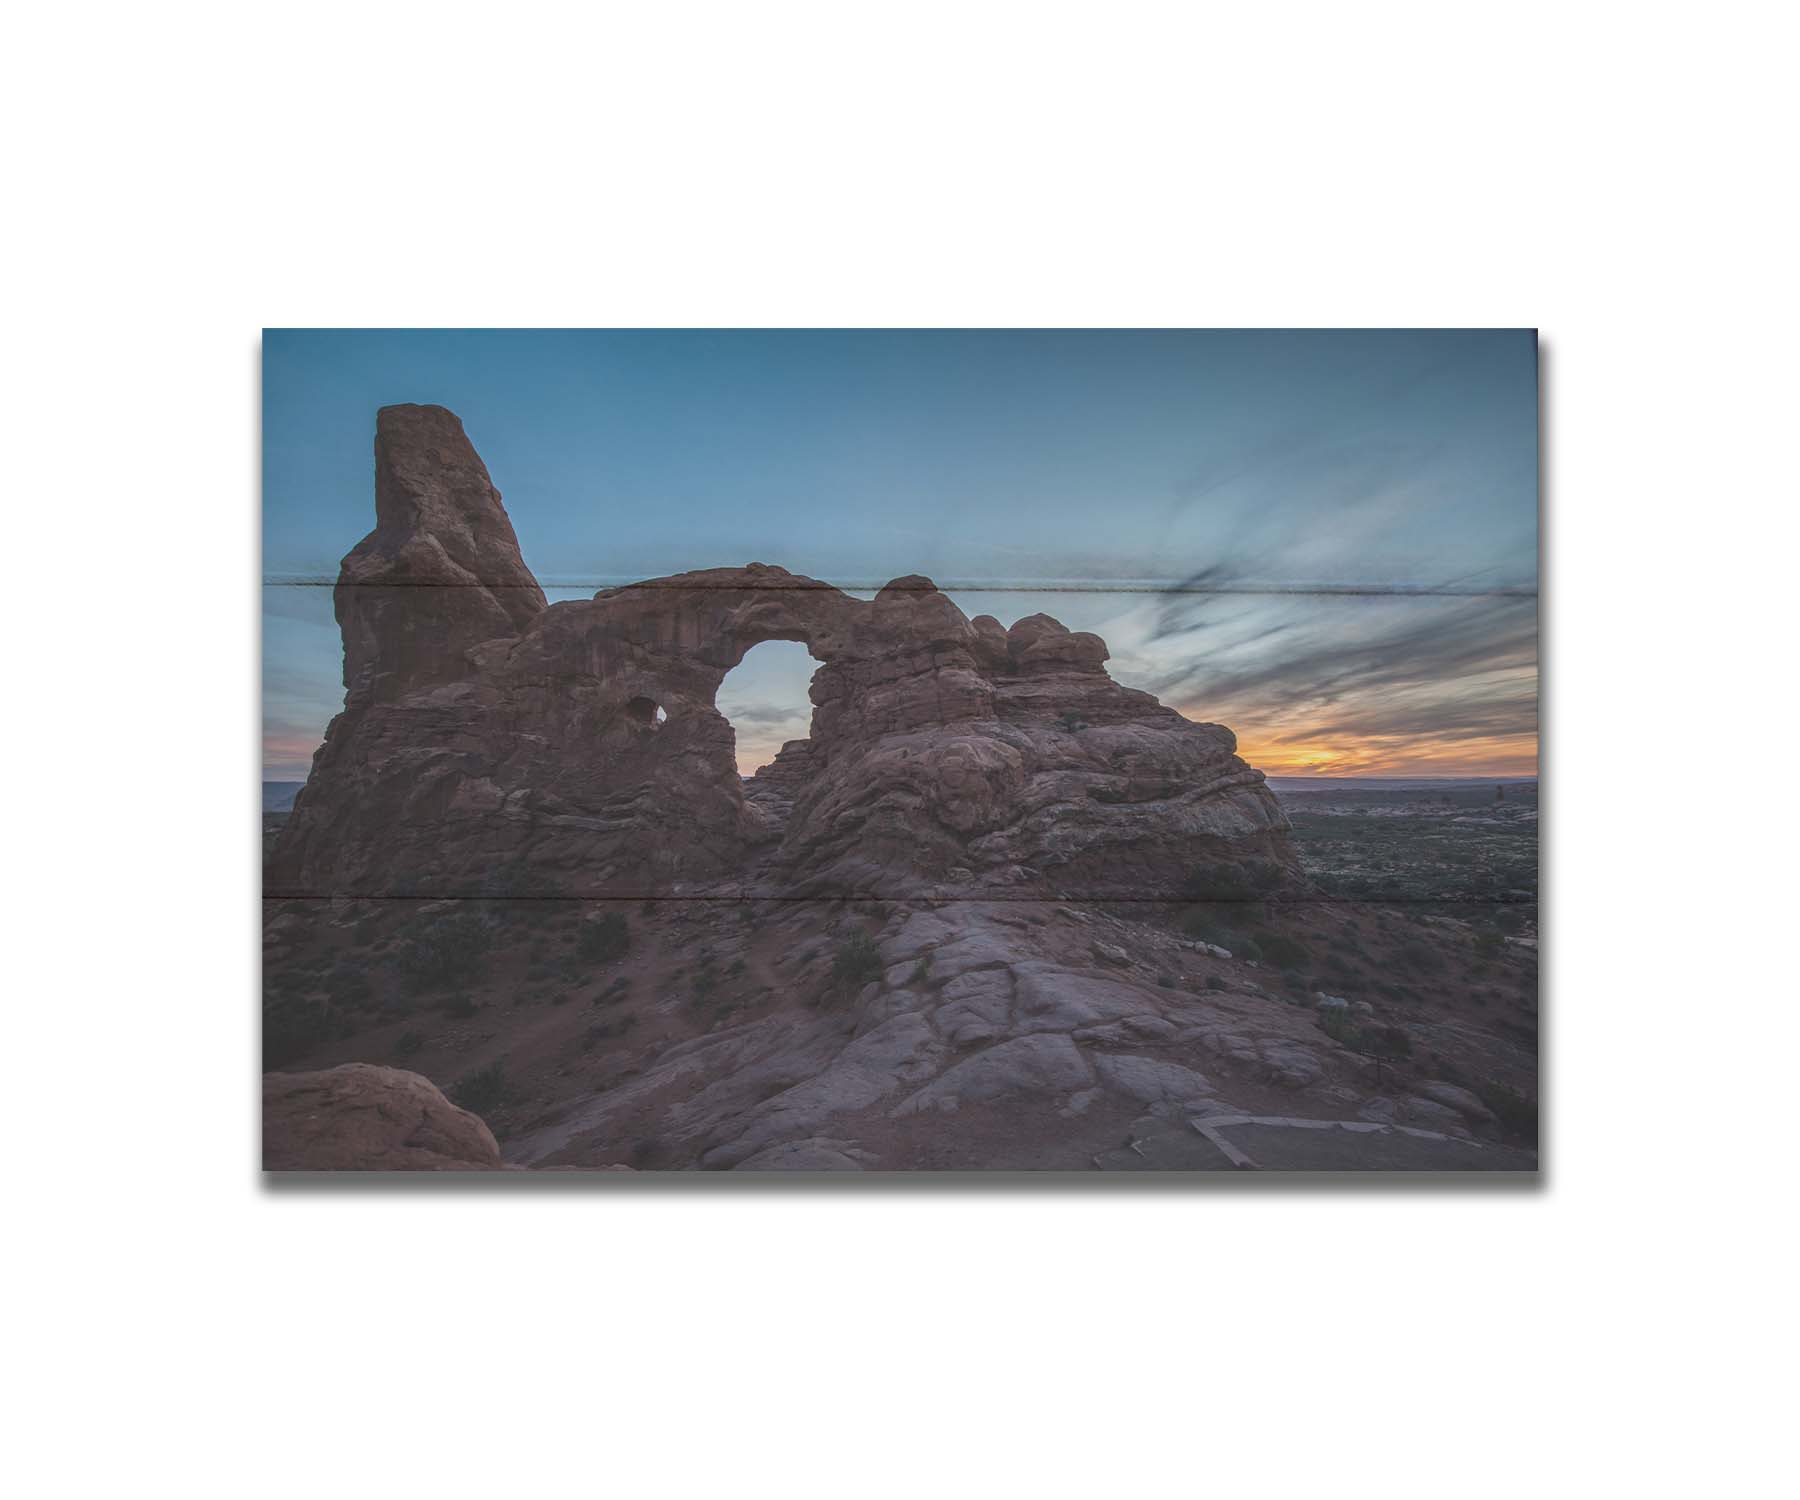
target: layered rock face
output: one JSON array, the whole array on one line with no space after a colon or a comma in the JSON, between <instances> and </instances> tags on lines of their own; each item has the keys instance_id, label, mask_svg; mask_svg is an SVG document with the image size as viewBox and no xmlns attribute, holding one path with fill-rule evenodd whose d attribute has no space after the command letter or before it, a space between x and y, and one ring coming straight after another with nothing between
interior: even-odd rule
<instances>
[{"instance_id":1,"label":"layered rock face","mask_svg":"<svg viewBox=\"0 0 1800 1500\"><path fill-rule=\"evenodd\" d=\"M549 606L523 561L499 496L455 417L438 407L385 407L377 424L377 529L345 559L335 598L345 641L346 698L269 863L268 894L631 897L661 894L932 897L983 891L1093 899L1176 897L1211 870L1223 891L1268 890L1296 877L1284 816L1260 774L1238 759L1229 729L1195 722L1108 677L1105 642L1037 614L1006 629L988 615L969 619L925 577L896 578L871 602L765 564L680 574ZM817 660L810 738L792 744L746 788L736 770L734 733L714 702L725 673L766 640L802 641Z\"/></svg>"}]
</instances>

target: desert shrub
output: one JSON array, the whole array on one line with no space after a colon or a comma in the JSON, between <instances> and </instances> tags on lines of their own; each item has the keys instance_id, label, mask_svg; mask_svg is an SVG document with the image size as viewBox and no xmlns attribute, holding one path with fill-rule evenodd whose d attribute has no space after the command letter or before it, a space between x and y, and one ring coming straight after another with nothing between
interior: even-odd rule
<instances>
[{"instance_id":1,"label":"desert shrub","mask_svg":"<svg viewBox=\"0 0 1800 1500\"><path fill-rule=\"evenodd\" d=\"M340 1004L365 1005L373 998L372 987L365 973L359 966L347 963L339 963L331 970L326 979L326 986L334 1000Z\"/></svg>"},{"instance_id":2,"label":"desert shrub","mask_svg":"<svg viewBox=\"0 0 1800 1500\"><path fill-rule=\"evenodd\" d=\"M719 977L716 970L712 967L709 959L697 968L692 985L692 1002L696 1005L703 1005L713 994L717 988Z\"/></svg>"},{"instance_id":3,"label":"desert shrub","mask_svg":"<svg viewBox=\"0 0 1800 1500\"><path fill-rule=\"evenodd\" d=\"M1535 1143L1538 1131L1538 1105L1516 1090L1498 1082L1476 1084L1474 1091L1488 1109L1494 1113L1502 1130L1509 1136Z\"/></svg>"},{"instance_id":4,"label":"desert shrub","mask_svg":"<svg viewBox=\"0 0 1800 1500\"><path fill-rule=\"evenodd\" d=\"M589 918L582 923L578 950L582 958L595 962L609 962L624 956L630 949L630 931L623 912L611 911L599 916Z\"/></svg>"},{"instance_id":5,"label":"desert shrub","mask_svg":"<svg viewBox=\"0 0 1800 1500\"><path fill-rule=\"evenodd\" d=\"M590 1003L596 1007L612 1003L622 998L630 990L631 982L628 977L621 975L616 977L606 988L593 996Z\"/></svg>"},{"instance_id":6,"label":"desert shrub","mask_svg":"<svg viewBox=\"0 0 1800 1500\"><path fill-rule=\"evenodd\" d=\"M618 1037L627 1034L637 1026L638 1018L634 1013L626 1012L605 1021L589 1027L585 1037L597 1040Z\"/></svg>"},{"instance_id":7,"label":"desert shrub","mask_svg":"<svg viewBox=\"0 0 1800 1500\"><path fill-rule=\"evenodd\" d=\"M403 945L394 962L402 974L416 988L436 987L478 971L485 963L493 942L494 926L487 918L472 912L460 912L437 919Z\"/></svg>"},{"instance_id":8,"label":"desert shrub","mask_svg":"<svg viewBox=\"0 0 1800 1500\"><path fill-rule=\"evenodd\" d=\"M611 1022L594 1024L588 1027L584 1033L580 1043L580 1050L584 1053L590 1052L599 1042L625 1034L635 1025L635 1017L623 1017Z\"/></svg>"},{"instance_id":9,"label":"desert shrub","mask_svg":"<svg viewBox=\"0 0 1800 1500\"><path fill-rule=\"evenodd\" d=\"M1477 955L1484 959L1492 958L1503 951L1503 939L1498 931L1490 930L1482 930L1477 933L1474 939L1474 949Z\"/></svg>"},{"instance_id":10,"label":"desert shrub","mask_svg":"<svg viewBox=\"0 0 1800 1500\"><path fill-rule=\"evenodd\" d=\"M832 965L832 977L846 988L858 987L871 981L880 975L883 966L874 940L867 932L859 929L838 946Z\"/></svg>"},{"instance_id":11,"label":"desert shrub","mask_svg":"<svg viewBox=\"0 0 1800 1500\"><path fill-rule=\"evenodd\" d=\"M504 1073L504 1059L498 1059L492 1063L468 1073L453 1086L449 1093L451 1100L461 1108L480 1114L502 1105L510 1094L510 1087Z\"/></svg>"},{"instance_id":12,"label":"desert shrub","mask_svg":"<svg viewBox=\"0 0 1800 1500\"><path fill-rule=\"evenodd\" d=\"M1175 979L1170 975L1166 973L1160 973L1157 980L1159 988L1170 989L1175 987Z\"/></svg>"},{"instance_id":13,"label":"desert shrub","mask_svg":"<svg viewBox=\"0 0 1800 1500\"><path fill-rule=\"evenodd\" d=\"M1208 975L1205 982L1206 988L1211 991L1223 991L1228 988L1225 982L1218 974Z\"/></svg>"},{"instance_id":14,"label":"desert shrub","mask_svg":"<svg viewBox=\"0 0 1800 1500\"><path fill-rule=\"evenodd\" d=\"M1388 1059L1400 1059L1411 1055L1411 1039L1404 1030L1396 1026L1371 1024L1361 1020L1346 1008L1327 1008L1317 1013L1318 1025L1327 1035L1352 1050L1370 1057Z\"/></svg>"},{"instance_id":15,"label":"desert shrub","mask_svg":"<svg viewBox=\"0 0 1800 1500\"><path fill-rule=\"evenodd\" d=\"M473 999L466 993L459 993L445 999L441 1007L442 1012L447 1016L458 1019L465 1019L473 1015L478 1007Z\"/></svg>"},{"instance_id":16,"label":"desert shrub","mask_svg":"<svg viewBox=\"0 0 1800 1500\"><path fill-rule=\"evenodd\" d=\"M1219 946L1234 950L1239 938L1237 930L1226 921L1223 913L1207 906L1197 906L1190 909L1182 923L1184 930L1190 937Z\"/></svg>"},{"instance_id":17,"label":"desert shrub","mask_svg":"<svg viewBox=\"0 0 1800 1500\"><path fill-rule=\"evenodd\" d=\"M917 962L910 976L910 983L916 986L922 986L928 982L932 963L932 953L926 952Z\"/></svg>"},{"instance_id":18,"label":"desert shrub","mask_svg":"<svg viewBox=\"0 0 1800 1500\"><path fill-rule=\"evenodd\" d=\"M343 1017L325 998L310 994L274 994L265 997L263 1016L263 1067L267 1069L283 1067L339 1034Z\"/></svg>"},{"instance_id":19,"label":"desert shrub","mask_svg":"<svg viewBox=\"0 0 1800 1500\"><path fill-rule=\"evenodd\" d=\"M1311 966L1310 954L1302 944L1279 933L1264 929L1256 934L1256 944L1267 961L1285 970L1303 969Z\"/></svg>"},{"instance_id":20,"label":"desert shrub","mask_svg":"<svg viewBox=\"0 0 1800 1500\"><path fill-rule=\"evenodd\" d=\"M411 1056L421 1050L425 1042L424 1036L416 1030L408 1030L395 1040L393 1051L395 1055L403 1057Z\"/></svg>"},{"instance_id":21,"label":"desert shrub","mask_svg":"<svg viewBox=\"0 0 1800 1500\"><path fill-rule=\"evenodd\" d=\"M540 901L533 899L554 893L554 885L542 873L533 870L522 862L510 865L490 868L481 877L480 892L483 897L505 904L496 910L506 920L536 921L542 914Z\"/></svg>"},{"instance_id":22,"label":"desert shrub","mask_svg":"<svg viewBox=\"0 0 1800 1500\"><path fill-rule=\"evenodd\" d=\"M1238 859L1205 859L1190 871L1184 882L1182 892L1187 899L1201 901L1247 902L1260 900L1280 883L1283 871L1274 861L1251 856Z\"/></svg>"},{"instance_id":23,"label":"desert shrub","mask_svg":"<svg viewBox=\"0 0 1800 1500\"><path fill-rule=\"evenodd\" d=\"M1434 973L1443 967L1443 959L1437 949L1424 942L1415 940L1403 943L1396 953L1397 960L1406 966L1423 973Z\"/></svg>"},{"instance_id":24,"label":"desert shrub","mask_svg":"<svg viewBox=\"0 0 1800 1500\"><path fill-rule=\"evenodd\" d=\"M1410 1037L1401 1027L1386 1025L1377 1028L1371 1028L1374 1045L1366 1050L1370 1050L1372 1055L1394 1058L1411 1056L1412 1046Z\"/></svg>"}]
</instances>

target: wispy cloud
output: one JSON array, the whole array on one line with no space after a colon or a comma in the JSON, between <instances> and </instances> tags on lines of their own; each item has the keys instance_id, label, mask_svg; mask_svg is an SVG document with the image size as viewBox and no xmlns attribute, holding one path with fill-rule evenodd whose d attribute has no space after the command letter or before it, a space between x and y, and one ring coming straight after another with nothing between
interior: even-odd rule
<instances>
[{"instance_id":1,"label":"wispy cloud","mask_svg":"<svg viewBox=\"0 0 1800 1500\"><path fill-rule=\"evenodd\" d=\"M1195 577L1196 590L1169 594L1115 622L1121 647L1112 663L1116 677L1155 693L1191 717L1231 725L1252 762L1274 771L1310 768L1481 772L1500 765L1515 773L1535 761L1537 724L1537 599L1528 591L1473 592L1460 580L1449 593L1423 589L1402 591L1241 594L1232 591L1233 572L1222 567Z\"/></svg>"},{"instance_id":2,"label":"wispy cloud","mask_svg":"<svg viewBox=\"0 0 1800 1500\"><path fill-rule=\"evenodd\" d=\"M719 709L736 725L747 725L763 727L799 725L803 727L809 723L809 714L785 706L769 704L735 704L720 700Z\"/></svg>"}]
</instances>

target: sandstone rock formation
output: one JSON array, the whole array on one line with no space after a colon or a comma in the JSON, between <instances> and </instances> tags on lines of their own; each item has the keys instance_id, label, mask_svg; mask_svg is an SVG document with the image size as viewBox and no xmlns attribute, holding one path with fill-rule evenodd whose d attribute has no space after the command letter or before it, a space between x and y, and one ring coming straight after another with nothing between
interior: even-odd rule
<instances>
[{"instance_id":1,"label":"sandstone rock formation","mask_svg":"<svg viewBox=\"0 0 1800 1500\"><path fill-rule=\"evenodd\" d=\"M763 563L680 574L549 606L525 564L498 494L455 417L439 407L384 407L376 433L377 528L346 557L335 595L345 643L345 700L270 860L269 895L592 896L722 893L933 898L980 891L1087 898L1172 898L1213 871L1223 893L1268 890L1296 878L1283 815L1261 774L1239 760L1228 728L1194 722L1107 675L1105 642L1038 614L1004 629L992 616L969 619L925 577L899 577L869 601ZM747 788L736 770L734 732L714 703L722 679L751 647L766 640L802 641L817 660L810 738L792 743Z\"/></svg>"},{"instance_id":2,"label":"sandstone rock formation","mask_svg":"<svg viewBox=\"0 0 1800 1500\"><path fill-rule=\"evenodd\" d=\"M263 1166L266 1171L337 1171L354 1170L461 1171L502 1169L502 1160L494 1137L482 1119L453 1105L428 1079L409 1071L356 1063L315 1072L263 1075Z\"/></svg>"}]
</instances>

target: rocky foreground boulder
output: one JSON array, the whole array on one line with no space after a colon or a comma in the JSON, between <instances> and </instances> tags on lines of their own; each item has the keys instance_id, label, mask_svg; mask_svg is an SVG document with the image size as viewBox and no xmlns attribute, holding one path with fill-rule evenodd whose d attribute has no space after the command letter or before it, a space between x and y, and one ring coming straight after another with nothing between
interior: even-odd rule
<instances>
[{"instance_id":1,"label":"rocky foreground boulder","mask_svg":"<svg viewBox=\"0 0 1800 1500\"><path fill-rule=\"evenodd\" d=\"M451 1171L500 1170L503 1164L495 1138L481 1118L452 1104L434 1084L415 1072L354 1062L314 1073L265 1073L263 1081L263 1166L266 1171Z\"/></svg>"},{"instance_id":2,"label":"rocky foreground boulder","mask_svg":"<svg viewBox=\"0 0 1800 1500\"><path fill-rule=\"evenodd\" d=\"M970 619L926 577L898 577L869 601L763 563L679 574L549 606L525 564L499 495L455 416L439 407L384 407L375 434L377 528L345 558L334 598L345 641L345 710L335 718L268 865L268 895L635 897L676 893L944 899L977 890L1031 897L1172 898L1213 882L1221 896L1267 893L1299 878L1280 805L1222 725L1196 723L1108 676L1104 641L1037 614L1005 628L990 615ZM802 641L817 660L810 737L793 743L747 789L736 768L734 731L714 703L722 679L754 645L770 640Z\"/></svg>"}]
</instances>

